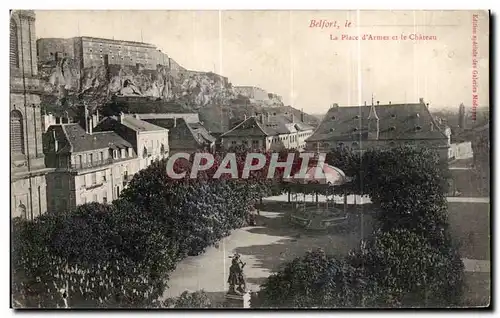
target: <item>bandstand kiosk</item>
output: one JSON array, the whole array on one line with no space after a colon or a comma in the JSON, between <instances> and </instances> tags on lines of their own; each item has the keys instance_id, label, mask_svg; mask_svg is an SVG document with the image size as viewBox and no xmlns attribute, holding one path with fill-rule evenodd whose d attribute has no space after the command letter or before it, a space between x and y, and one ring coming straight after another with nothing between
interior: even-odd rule
<instances>
[{"instance_id":1,"label":"bandstand kiosk","mask_svg":"<svg viewBox=\"0 0 500 318\"><path fill-rule=\"evenodd\" d=\"M293 209L290 215L290 221L294 224L310 230L325 230L338 227L346 224L348 219L347 208L347 197L345 191L343 194L343 207L339 207L339 204L335 204L334 188L344 184L348 182L344 172L338 168L332 166L325 163L321 163L308 168L306 174L299 177L295 176L285 179L292 194ZM318 195L324 196L324 202L318 201ZM307 196L312 197L310 203L316 202L316 204L308 204Z\"/></svg>"}]
</instances>

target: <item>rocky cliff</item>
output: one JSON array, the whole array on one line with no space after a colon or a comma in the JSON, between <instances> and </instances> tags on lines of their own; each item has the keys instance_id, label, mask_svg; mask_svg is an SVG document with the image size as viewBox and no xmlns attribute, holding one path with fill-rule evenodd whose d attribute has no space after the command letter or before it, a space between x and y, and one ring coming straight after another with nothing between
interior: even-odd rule
<instances>
[{"instance_id":1,"label":"rocky cliff","mask_svg":"<svg viewBox=\"0 0 500 318\"><path fill-rule=\"evenodd\" d=\"M199 112L202 119L215 132L223 131L229 127L231 119L249 116L262 111L263 108L272 107L274 111L283 112L279 109L284 107L280 96L266 92L259 88L252 88L252 92L258 91L263 93L258 96L254 93L250 96L243 90L234 88L227 78L214 73L191 71L183 69L177 70L171 70L165 66L158 65L156 70L149 70L141 66L105 65L82 68L73 60L69 58L64 58L57 61L39 65L40 74L44 87L45 94L42 99L45 108L50 112L59 113L63 110L73 110L73 113L83 113L75 110L80 106L85 105L92 111L98 108L107 107L114 96L119 97L129 97L149 99L170 103L174 102L184 106L187 110ZM298 119L301 113L297 110L293 109ZM310 123L316 122L311 118ZM144 112L151 112L145 109Z\"/></svg>"},{"instance_id":2,"label":"rocky cliff","mask_svg":"<svg viewBox=\"0 0 500 318\"><path fill-rule=\"evenodd\" d=\"M112 96L138 96L169 101L178 101L184 104L191 105L194 110L210 104L226 104L237 96L227 78L210 72L180 71L171 72L168 67L159 65L156 70L147 70L139 65L136 67L116 65L80 68L74 60L68 58L64 58L58 61L45 64L39 66L40 74L44 84L44 90L47 94L58 97L64 103L67 96L78 95L88 102L95 97L108 98Z\"/></svg>"}]
</instances>

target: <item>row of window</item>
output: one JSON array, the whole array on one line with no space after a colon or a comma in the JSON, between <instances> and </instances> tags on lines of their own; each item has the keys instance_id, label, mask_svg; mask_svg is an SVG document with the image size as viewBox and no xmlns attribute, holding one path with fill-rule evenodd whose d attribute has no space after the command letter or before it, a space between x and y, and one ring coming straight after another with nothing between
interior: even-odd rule
<instances>
[{"instance_id":1,"label":"row of window","mask_svg":"<svg viewBox=\"0 0 500 318\"><path fill-rule=\"evenodd\" d=\"M91 201L89 200L88 199L86 195L82 195L82 203L85 204L91 202L104 203L104 204L108 203L107 194L107 193L105 190L103 193L102 191L102 195L100 198L99 195L96 193L95 192L92 196L92 200ZM99 199L102 198L102 200Z\"/></svg>"},{"instance_id":2,"label":"row of window","mask_svg":"<svg viewBox=\"0 0 500 318\"><path fill-rule=\"evenodd\" d=\"M323 148L327 148L332 147L336 145L338 147L343 147L346 145L342 142L336 143L337 144L333 143L332 144L325 142L321 143L314 143L311 145L315 148L319 146L318 145ZM357 142L353 142L349 145L351 145L351 147L358 147L359 145L359 143ZM395 146L396 144L396 142L392 141L388 143L390 147L391 146ZM415 143L413 142L406 142L403 144L408 145L415 145ZM427 145L427 143L425 142L421 142L422 145Z\"/></svg>"},{"instance_id":3,"label":"row of window","mask_svg":"<svg viewBox=\"0 0 500 318\"><path fill-rule=\"evenodd\" d=\"M253 147L258 147L259 145L259 140L253 140L252 139L251 144ZM244 140L240 142L243 144L241 145L248 146L250 145L250 141ZM232 142L231 140L231 145L237 145L237 141L233 140Z\"/></svg>"},{"instance_id":4,"label":"row of window","mask_svg":"<svg viewBox=\"0 0 500 318\"><path fill-rule=\"evenodd\" d=\"M85 185L86 188L91 187L97 185L104 184L107 180L107 176L105 171L101 172L96 172L85 175L84 179ZM117 171L117 174L121 174L124 181L128 181L130 178L130 174L129 176L126 166L123 171L120 171L120 167L116 167Z\"/></svg>"},{"instance_id":5,"label":"row of window","mask_svg":"<svg viewBox=\"0 0 500 318\"><path fill-rule=\"evenodd\" d=\"M397 118L396 117L396 115L394 114L392 114L389 116L393 119ZM360 117L360 115L355 115L353 119L359 119ZM420 117L418 113L417 112L414 116L417 118L419 118ZM332 120L336 120L337 118L336 116L332 116L331 118Z\"/></svg>"},{"instance_id":6,"label":"row of window","mask_svg":"<svg viewBox=\"0 0 500 318\"><path fill-rule=\"evenodd\" d=\"M98 165L107 163L103 151L97 153L92 153L77 155L73 157L77 167L81 167L85 165L87 166ZM116 149L110 150L108 157L115 159L122 159L129 158L133 157L133 148L123 148L121 149Z\"/></svg>"},{"instance_id":7,"label":"row of window","mask_svg":"<svg viewBox=\"0 0 500 318\"><path fill-rule=\"evenodd\" d=\"M91 47L95 47L99 46L101 48L108 46L110 50L111 49L122 49L122 47L121 45L113 44L105 45L102 43L89 42L85 42L83 46L86 47L86 46ZM147 48L142 48L138 47L135 45L124 45L124 47L123 48L127 50L132 51L143 52L151 50Z\"/></svg>"}]
</instances>

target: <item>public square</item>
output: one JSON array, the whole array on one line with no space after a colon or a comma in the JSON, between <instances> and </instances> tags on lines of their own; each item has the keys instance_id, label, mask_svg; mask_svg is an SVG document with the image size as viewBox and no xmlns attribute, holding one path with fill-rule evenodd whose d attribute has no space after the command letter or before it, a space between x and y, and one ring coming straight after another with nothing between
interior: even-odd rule
<instances>
[{"instance_id":1,"label":"public square","mask_svg":"<svg viewBox=\"0 0 500 318\"><path fill-rule=\"evenodd\" d=\"M266 278L283 263L304 255L305 251L321 248L328 254L342 256L358 246L361 236L360 213L351 215L348 227L343 231L313 232L295 227L287 220L285 211L276 211L286 207L287 195L277 197L263 199L263 206L272 211L261 210L256 225L235 230L216 247L211 247L203 254L187 258L180 262L168 281L169 287L164 294L165 298L176 297L186 290L191 292L203 290L216 302L222 302L228 287L227 280L231 261L230 256L238 252L246 265L244 271L248 290L257 291ZM489 200L485 198L449 198L450 224L452 235L460 244L465 268L467 285L464 301L478 301L484 303L488 301L490 286L490 268L489 241L480 233L489 233ZM363 232L365 237L371 233L371 204L368 198L348 196L349 211L363 211ZM308 196L308 201L314 201L314 197ZM320 205L325 198L320 196ZM334 201L341 201L337 196ZM471 219L475 220L472 224Z\"/></svg>"}]
</instances>

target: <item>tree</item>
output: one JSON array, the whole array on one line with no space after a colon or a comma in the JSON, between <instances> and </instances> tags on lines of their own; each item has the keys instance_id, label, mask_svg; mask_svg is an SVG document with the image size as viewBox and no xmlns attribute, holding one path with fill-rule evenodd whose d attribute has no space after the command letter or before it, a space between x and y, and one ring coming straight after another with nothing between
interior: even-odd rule
<instances>
[{"instance_id":1,"label":"tree","mask_svg":"<svg viewBox=\"0 0 500 318\"><path fill-rule=\"evenodd\" d=\"M377 208L377 222L373 236L358 249L352 251L346 259L331 261L332 257L318 254L314 257L310 254L286 264L284 269L269 277L256 300L266 306L306 307L369 306L449 306L459 303L463 285L463 263L448 231L447 208L445 195L446 170L433 152L407 147L400 147L386 150L368 150L359 158L348 151L339 150L327 157L328 162L341 168L353 179L352 193L368 194ZM318 284L318 277L327 272L327 284ZM342 292L343 298L339 297L338 287ZM339 268L347 269L340 272Z\"/></svg>"},{"instance_id":2,"label":"tree","mask_svg":"<svg viewBox=\"0 0 500 318\"><path fill-rule=\"evenodd\" d=\"M351 252L347 260L351 265L363 271L363 275L373 286L372 291L378 291L366 296L366 302L371 305L380 306L412 307L416 306L420 307L457 305L460 299L463 280L463 264L458 254L451 250L445 253L439 249L430 245L428 241L423 237L406 229L395 229L385 232L379 229L373 238L361 245L359 250Z\"/></svg>"},{"instance_id":3,"label":"tree","mask_svg":"<svg viewBox=\"0 0 500 318\"><path fill-rule=\"evenodd\" d=\"M344 261L328 256L321 250L307 252L304 256L287 263L275 274L269 276L266 282L262 285L257 297L252 298L252 307L284 307L288 308L297 307L352 307L361 305L362 295L365 289L365 283L357 270Z\"/></svg>"},{"instance_id":4,"label":"tree","mask_svg":"<svg viewBox=\"0 0 500 318\"><path fill-rule=\"evenodd\" d=\"M168 299L163 302L162 307L171 308L187 308L191 309L196 308L214 308L221 307L213 304L208 296L205 291L201 290L202 291L196 291L191 293L187 291L183 292L179 297L173 298Z\"/></svg>"},{"instance_id":5,"label":"tree","mask_svg":"<svg viewBox=\"0 0 500 318\"><path fill-rule=\"evenodd\" d=\"M49 308L57 306L61 299L60 289L67 289L69 307L104 307L108 306L123 307L148 306L164 293L165 287L166 273L174 269L177 260L164 251L173 251L166 240L139 218L140 213L129 213L135 218L129 225L127 214L133 207L119 203L117 212L114 207L95 203L83 205L65 215L48 214L36 219L33 223L23 220L15 223L13 280L15 293L24 306Z\"/></svg>"}]
</instances>

